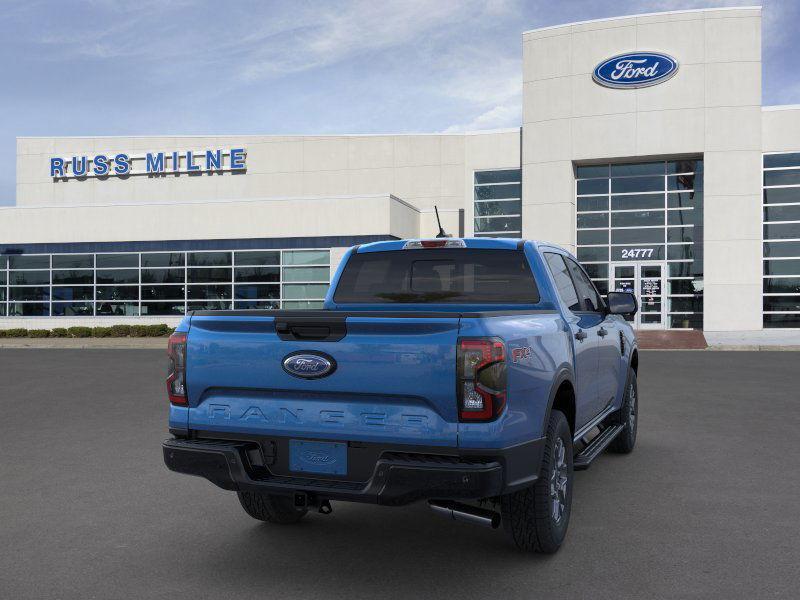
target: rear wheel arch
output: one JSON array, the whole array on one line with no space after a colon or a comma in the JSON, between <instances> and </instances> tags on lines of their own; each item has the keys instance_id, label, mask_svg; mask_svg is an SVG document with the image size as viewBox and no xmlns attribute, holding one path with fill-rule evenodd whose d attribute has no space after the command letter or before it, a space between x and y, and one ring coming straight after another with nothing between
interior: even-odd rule
<instances>
[{"instance_id":1,"label":"rear wheel arch","mask_svg":"<svg viewBox=\"0 0 800 600\"><path fill-rule=\"evenodd\" d=\"M566 418L573 436L575 432L576 406L576 401L575 390L571 379L568 374L562 372L554 383L550 396L548 409L543 424L546 429L552 410L558 410L564 414Z\"/></svg>"}]
</instances>

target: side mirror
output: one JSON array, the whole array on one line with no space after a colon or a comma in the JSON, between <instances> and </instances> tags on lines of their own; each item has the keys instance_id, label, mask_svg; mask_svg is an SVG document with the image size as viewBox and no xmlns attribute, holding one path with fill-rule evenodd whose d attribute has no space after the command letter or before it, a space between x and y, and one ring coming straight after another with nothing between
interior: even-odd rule
<instances>
[{"instance_id":1,"label":"side mirror","mask_svg":"<svg viewBox=\"0 0 800 600\"><path fill-rule=\"evenodd\" d=\"M636 297L632 293L626 292L609 292L607 295L608 311L610 314L629 315L634 315L638 309L638 305Z\"/></svg>"}]
</instances>

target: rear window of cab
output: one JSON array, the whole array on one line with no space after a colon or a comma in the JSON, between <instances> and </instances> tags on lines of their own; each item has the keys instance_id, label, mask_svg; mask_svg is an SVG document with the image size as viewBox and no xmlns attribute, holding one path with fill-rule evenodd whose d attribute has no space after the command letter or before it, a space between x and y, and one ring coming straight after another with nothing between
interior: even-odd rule
<instances>
[{"instance_id":1,"label":"rear window of cab","mask_svg":"<svg viewBox=\"0 0 800 600\"><path fill-rule=\"evenodd\" d=\"M334 301L341 304L364 303L372 304L391 303L478 304L537 304L540 298L538 288L524 252L520 250L479 249L461 248L453 249L436 248L373 252L352 255L344 268L334 295Z\"/></svg>"}]
</instances>

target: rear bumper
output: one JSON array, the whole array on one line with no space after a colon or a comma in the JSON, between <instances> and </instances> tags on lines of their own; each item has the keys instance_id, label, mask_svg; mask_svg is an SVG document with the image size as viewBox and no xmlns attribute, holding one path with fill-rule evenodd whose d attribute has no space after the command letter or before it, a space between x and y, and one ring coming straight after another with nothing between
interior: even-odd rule
<instances>
[{"instance_id":1,"label":"rear bumper","mask_svg":"<svg viewBox=\"0 0 800 600\"><path fill-rule=\"evenodd\" d=\"M174 439L163 441L163 453L166 466L172 471L204 477L223 489L240 491L254 490L280 494L305 493L313 497L374 503L388 505L401 505L424 499L478 499L498 496L529 485L537 479L545 439L539 439L506 449L456 451L439 449L439 454L432 452L409 452L397 447L388 448L381 452L368 481L353 481L340 478L318 478L273 474L267 466L253 467L248 456L248 449L252 449L254 442L216 439Z\"/></svg>"}]
</instances>

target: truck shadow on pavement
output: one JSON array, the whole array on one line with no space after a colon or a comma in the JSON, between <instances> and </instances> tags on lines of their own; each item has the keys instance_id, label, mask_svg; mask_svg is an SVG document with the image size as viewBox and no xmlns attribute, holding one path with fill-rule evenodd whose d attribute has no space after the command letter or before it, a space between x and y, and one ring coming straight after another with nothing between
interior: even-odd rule
<instances>
[{"instance_id":1,"label":"truck shadow on pavement","mask_svg":"<svg viewBox=\"0 0 800 600\"><path fill-rule=\"evenodd\" d=\"M334 513L328 516L310 512L299 524L285 526L259 523L242 516L224 539L218 538L192 563L197 575L217 583L220 572L233 582L292 591L297 597L399 597L412 598L438 595L483 596L498 593L498 572L509 570L519 572L522 567L530 576L552 561L561 562L560 555L548 556L520 553L500 526L497 530L448 520L431 512L425 502L399 508L334 502ZM569 539L562 550L565 558L568 553Z\"/></svg>"}]
</instances>

